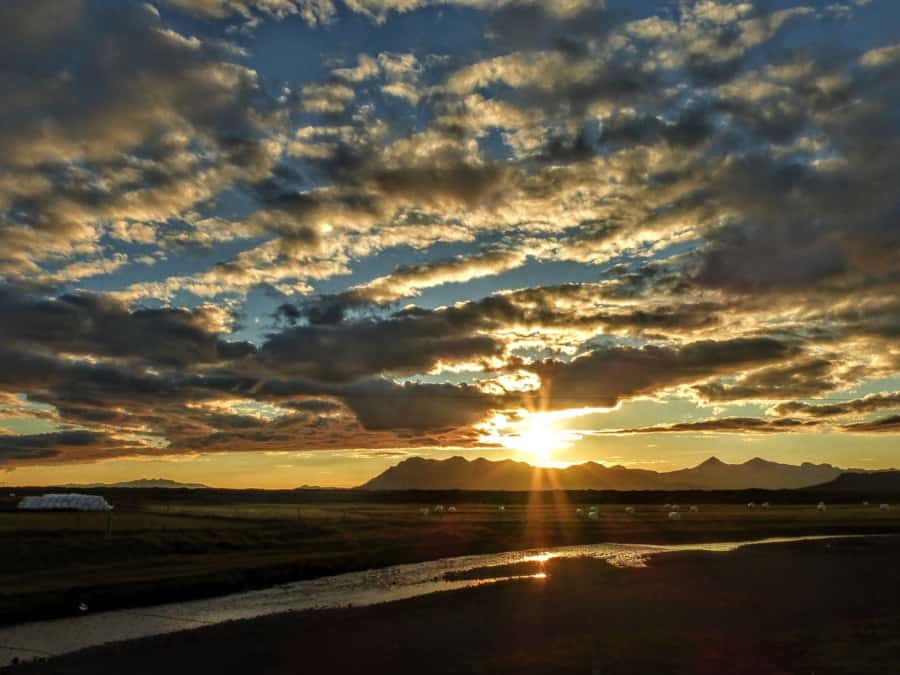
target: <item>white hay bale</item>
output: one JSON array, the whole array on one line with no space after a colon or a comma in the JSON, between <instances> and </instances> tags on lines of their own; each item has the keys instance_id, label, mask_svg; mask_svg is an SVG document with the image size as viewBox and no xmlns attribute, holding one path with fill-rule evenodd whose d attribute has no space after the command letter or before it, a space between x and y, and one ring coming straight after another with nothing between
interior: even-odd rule
<instances>
[{"instance_id":1,"label":"white hay bale","mask_svg":"<svg viewBox=\"0 0 900 675\"><path fill-rule=\"evenodd\" d=\"M498 507L498 511L502 512L505 511L505 506L501 505L499 506Z\"/></svg>"},{"instance_id":2,"label":"white hay bale","mask_svg":"<svg viewBox=\"0 0 900 675\"><path fill-rule=\"evenodd\" d=\"M862 504L862 506L869 506L869 502L867 501L863 501Z\"/></svg>"},{"instance_id":3,"label":"white hay bale","mask_svg":"<svg viewBox=\"0 0 900 675\"><path fill-rule=\"evenodd\" d=\"M763 504L762 502L761 508L766 509L770 509L771 506L769 502L764 502Z\"/></svg>"},{"instance_id":4,"label":"white hay bale","mask_svg":"<svg viewBox=\"0 0 900 675\"><path fill-rule=\"evenodd\" d=\"M425 507L426 508L421 508L419 511L422 516L428 516L430 512L429 508Z\"/></svg>"},{"instance_id":5,"label":"white hay bale","mask_svg":"<svg viewBox=\"0 0 900 675\"><path fill-rule=\"evenodd\" d=\"M599 520L599 513L596 511L591 510L588 515L589 519L594 520Z\"/></svg>"},{"instance_id":6,"label":"white hay bale","mask_svg":"<svg viewBox=\"0 0 900 675\"><path fill-rule=\"evenodd\" d=\"M631 506L629 506L625 508L625 513L629 515L631 515L635 514L635 508Z\"/></svg>"},{"instance_id":7,"label":"white hay bale","mask_svg":"<svg viewBox=\"0 0 900 675\"><path fill-rule=\"evenodd\" d=\"M451 506L447 508L447 511L450 513L454 513L458 510L453 506Z\"/></svg>"},{"instance_id":8,"label":"white hay bale","mask_svg":"<svg viewBox=\"0 0 900 675\"><path fill-rule=\"evenodd\" d=\"M443 505L436 505L432 510L436 513L443 513L445 509Z\"/></svg>"},{"instance_id":9,"label":"white hay bale","mask_svg":"<svg viewBox=\"0 0 900 675\"><path fill-rule=\"evenodd\" d=\"M816 507L818 511L826 511L827 507L825 503L821 501L820 501Z\"/></svg>"},{"instance_id":10,"label":"white hay bale","mask_svg":"<svg viewBox=\"0 0 900 675\"><path fill-rule=\"evenodd\" d=\"M681 513L677 511L671 511L668 515L668 519L671 520L681 520Z\"/></svg>"},{"instance_id":11,"label":"white hay bale","mask_svg":"<svg viewBox=\"0 0 900 675\"><path fill-rule=\"evenodd\" d=\"M749 509L753 509L757 508L757 504L754 502L752 501L747 504L747 508Z\"/></svg>"},{"instance_id":12,"label":"white hay bale","mask_svg":"<svg viewBox=\"0 0 900 675\"><path fill-rule=\"evenodd\" d=\"M889 511L892 509L891 508L890 504L885 503L881 503L883 504L880 504L879 509L882 511Z\"/></svg>"},{"instance_id":13,"label":"white hay bale","mask_svg":"<svg viewBox=\"0 0 900 675\"><path fill-rule=\"evenodd\" d=\"M689 509L691 513L692 512L695 513L699 512L699 507L695 505L691 505Z\"/></svg>"},{"instance_id":14,"label":"white hay bale","mask_svg":"<svg viewBox=\"0 0 900 675\"><path fill-rule=\"evenodd\" d=\"M101 496L72 493L66 494L59 494L50 493L39 496L26 496L18 503L18 508L22 510L39 511L65 510L84 511L109 511L114 508Z\"/></svg>"}]
</instances>

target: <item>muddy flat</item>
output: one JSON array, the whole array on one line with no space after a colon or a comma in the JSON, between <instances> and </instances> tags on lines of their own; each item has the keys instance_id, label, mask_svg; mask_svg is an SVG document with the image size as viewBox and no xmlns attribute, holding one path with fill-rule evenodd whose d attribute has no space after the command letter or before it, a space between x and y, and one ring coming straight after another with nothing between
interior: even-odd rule
<instances>
[{"instance_id":1,"label":"muddy flat","mask_svg":"<svg viewBox=\"0 0 900 675\"><path fill-rule=\"evenodd\" d=\"M731 552L670 552L651 557L645 567L615 567L600 559L558 558L540 563L544 574L373 606L282 614L109 645L11 668L11 672L84 674L106 672L193 674L198 672L287 674L300 672L379 673L895 673L900 663L900 542L894 536L747 546Z\"/></svg>"}]
</instances>

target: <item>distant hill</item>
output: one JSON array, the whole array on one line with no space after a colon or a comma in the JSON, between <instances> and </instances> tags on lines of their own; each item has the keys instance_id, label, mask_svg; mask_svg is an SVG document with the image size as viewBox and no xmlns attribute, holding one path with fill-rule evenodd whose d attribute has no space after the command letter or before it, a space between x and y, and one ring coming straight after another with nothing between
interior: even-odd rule
<instances>
[{"instance_id":1,"label":"distant hill","mask_svg":"<svg viewBox=\"0 0 900 675\"><path fill-rule=\"evenodd\" d=\"M741 464L728 464L712 456L696 467L660 474L665 480L687 485L693 489L745 489L750 488L773 489L788 489L805 487L833 480L845 470L828 464L816 464L805 462L799 465L782 464L765 460L757 457Z\"/></svg>"},{"instance_id":2,"label":"distant hill","mask_svg":"<svg viewBox=\"0 0 900 675\"><path fill-rule=\"evenodd\" d=\"M855 471L843 473L831 481L814 487L820 491L842 491L860 493L900 493L900 471L892 469L883 471L871 472L859 472Z\"/></svg>"},{"instance_id":3,"label":"distant hill","mask_svg":"<svg viewBox=\"0 0 900 675\"><path fill-rule=\"evenodd\" d=\"M713 456L695 467L669 472L659 472L615 466L609 467L593 462L578 464L561 469L534 467L526 463L509 460L493 461L482 458L467 460L461 456L444 460L410 458L388 469L360 487L369 490L442 490L449 489L514 491L560 489L628 490L747 489L787 489L814 486L834 480L844 471L829 464L804 463L798 466L778 463L756 458L740 464L727 464Z\"/></svg>"},{"instance_id":4,"label":"distant hill","mask_svg":"<svg viewBox=\"0 0 900 675\"><path fill-rule=\"evenodd\" d=\"M123 482L111 483L73 484L67 484L59 487L76 488L175 488L204 489L210 487L206 485L197 483L183 483L168 479L160 478L146 478Z\"/></svg>"}]
</instances>

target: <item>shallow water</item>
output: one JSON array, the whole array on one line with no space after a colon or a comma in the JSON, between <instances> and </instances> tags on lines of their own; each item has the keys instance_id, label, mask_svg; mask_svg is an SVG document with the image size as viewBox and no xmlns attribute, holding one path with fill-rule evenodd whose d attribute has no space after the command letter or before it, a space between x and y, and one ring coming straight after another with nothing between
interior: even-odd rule
<instances>
[{"instance_id":1,"label":"shallow water","mask_svg":"<svg viewBox=\"0 0 900 675\"><path fill-rule=\"evenodd\" d=\"M642 567L650 555L674 551L731 551L743 545L825 539L830 537L767 538L759 541L673 545L651 545L607 543L449 558L295 582L266 589L207 599L90 614L69 618L29 623L0 629L0 667L7 665L16 657L22 660L61 654L103 644L167 633L235 620L293 611L368 605L394 601L442 591L454 590L524 578L543 584L542 563L552 558L591 557L621 567ZM535 573L527 575L490 575L490 568L534 562ZM482 571L478 578L451 580L445 578L447 574L476 571Z\"/></svg>"}]
</instances>

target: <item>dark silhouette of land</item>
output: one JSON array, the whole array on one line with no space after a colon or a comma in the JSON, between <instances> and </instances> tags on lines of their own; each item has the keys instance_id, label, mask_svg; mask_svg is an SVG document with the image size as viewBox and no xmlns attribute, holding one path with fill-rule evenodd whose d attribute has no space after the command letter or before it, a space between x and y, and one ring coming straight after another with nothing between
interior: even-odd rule
<instances>
[{"instance_id":1,"label":"dark silhouette of land","mask_svg":"<svg viewBox=\"0 0 900 675\"><path fill-rule=\"evenodd\" d=\"M900 493L900 471L892 470L886 471L869 473L845 472L829 483L817 487L821 490L831 492L849 492L857 494L895 494Z\"/></svg>"},{"instance_id":2,"label":"dark silhouette of land","mask_svg":"<svg viewBox=\"0 0 900 675\"><path fill-rule=\"evenodd\" d=\"M617 569L592 559L549 560L544 580L524 579L371 607L278 615L91 649L47 661L21 665L10 671L24 675L94 675L100 672L142 674L292 675L299 672L381 675L475 673L507 674L586 673L752 675L775 673L858 674L893 674L900 660L900 543L895 537L755 546L724 554L698 552L657 556L645 569Z\"/></svg>"},{"instance_id":3,"label":"dark silhouette of land","mask_svg":"<svg viewBox=\"0 0 900 675\"><path fill-rule=\"evenodd\" d=\"M766 491L645 491L491 492L437 491L148 489L100 488L93 490L115 506L109 536L106 513L17 513L15 502L24 495L45 492L48 488L16 488L17 498L0 497L0 624L78 614L82 601L95 611L206 597L339 573L453 556L550 546L604 542L671 543L750 540L776 536L900 533L900 508L882 512L879 502L900 503L900 494L813 489ZM662 504L681 503L683 519L672 522ZM456 511L423 516L420 509L453 504ZM748 502L772 504L772 509L747 509ZM600 506L595 520L585 515L588 505ZM821 513L814 505L821 500L830 505ZM697 514L684 509L692 503L700 508ZM626 513L624 505L632 505L636 513Z\"/></svg>"},{"instance_id":4,"label":"dark silhouette of land","mask_svg":"<svg viewBox=\"0 0 900 675\"><path fill-rule=\"evenodd\" d=\"M526 463L509 460L492 461L481 458L470 461L463 457L453 457L442 461L416 457L402 461L364 484L360 488L370 490L509 490L513 491L548 490L687 490L794 489L822 484L836 479L844 470L828 464L811 464L791 465L755 458L740 464L728 464L713 456L695 467L668 472L660 472L616 466L609 467L593 462L572 465L566 468L537 468Z\"/></svg>"},{"instance_id":5,"label":"dark silhouette of land","mask_svg":"<svg viewBox=\"0 0 900 675\"><path fill-rule=\"evenodd\" d=\"M163 478L143 478L134 480L111 483L66 484L62 487L71 488L79 488L83 489L104 487L109 488L160 488L175 489L179 488L188 489L204 489L210 487L200 483L185 483Z\"/></svg>"}]
</instances>

